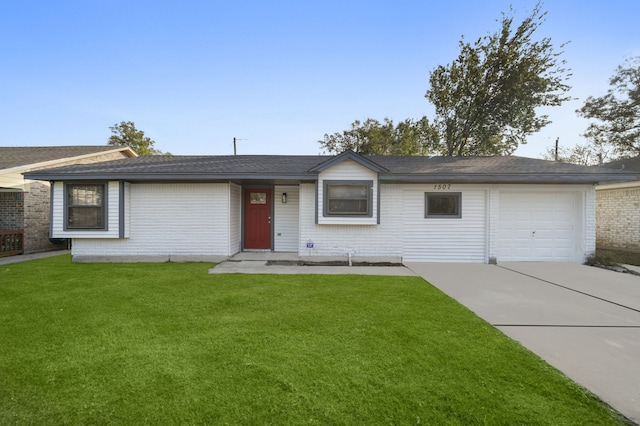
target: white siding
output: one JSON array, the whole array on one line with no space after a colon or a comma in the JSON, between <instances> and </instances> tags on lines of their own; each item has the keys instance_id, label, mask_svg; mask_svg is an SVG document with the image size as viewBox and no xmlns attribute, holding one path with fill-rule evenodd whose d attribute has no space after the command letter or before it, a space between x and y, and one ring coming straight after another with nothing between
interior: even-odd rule
<instances>
[{"instance_id":1,"label":"white siding","mask_svg":"<svg viewBox=\"0 0 640 426\"><path fill-rule=\"evenodd\" d=\"M78 238L73 240L73 254L79 256L194 256L229 255L229 184L131 184L130 219L130 237L126 239L92 239Z\"/></svg>"},{"instance_id":2,"label":"white siding","mask_svg":"<svg viewBox=\"0 0 640 426\"><path fill-rule=\"evenodd\" d=\"M273 198L274 206L274 251L279 252L298 252L299 230L299 186L275 186ZM287 193L287 203L282 203L282 194Z\"/></svg>"},{"instance_id":3,"label":"white siding","mask_svg":"<svg viewBox=\"0 0 640 426\"><path fill-rule=\"evenodd\" d=\"M242 218L242 189L239 185L231 183L229 188L230 192L230 208L229 212L230 228L229 255L237 253L241 250L241 240L242 230L241 226Z\"/></svg>"},{"instance_id":4,"label":"white siding","mask_svg":"<svg viewBox=\"0 0 640 426\"><path fill-rule=\"evenodd\" d=\"M461 218L425 218L425 192L439 192L434 189L434 185L404 185L402 208L402 231L397 234L402 235L403 245L403 261L478 262L487 262L487 246L486 242L487 232L486 200L487 194L483 188L453 185L444 192L461 192Z\"/></svg>"},{"instance_id":5,"label":"white siding","mask_svg":"<svg viewBox=\"0 0 640 426\"><path fill-rule=\"evenodd\" d=\"M124 210L124 238L129 238L130 234L131 210L129 207L131 200L131 184L128 182L124 182L124 204L122 207Z\"/></svg>"},{"instance_id":6,"label":"white siding","mask_svg":"<svg viewBox=\"0 0 640 426\"><path fill-rule=\"evenodd\" d=\"M107 182L107 212L107 229L103 230L64 230L64 182L55 182L53 190L52 209L51 238L119 238L119 193L120 189L119 182L115 181Z\"/></svg>"},{"instance_id":7,"label":"white siding","mask_svg":"<svg viewBox=\"0 0 640 426\"><path fill-rule=\"evenodd\" d=\"M344 160L319 174L318 191L318 224L325 224L373 225L377 224L377 208L378 186L377 173L363 166L352 160ZM323 217L324 205L324 180L345 180L349 181L356 180L366 180L373 181L372 202L372 217Z\"/></svg>"},{"instance_id":8,"label":"white siding","mask_svg":"<svg viewBox=\"0 0 640 426\"><path fill-rule=\"evenodd\" d=\"M323 224L315 224L315 184L301 184L300 189L300 231L299 254L303 256L345 256L349 253L356 256L402 257L402 245L399 237L401 230L401 212L399 208L402 200L402 185L382 185L381 190L381 215L379 225ZM306 245L309 240L313 241L314 249L308 249Z\"/></svg>"}]
</instances>

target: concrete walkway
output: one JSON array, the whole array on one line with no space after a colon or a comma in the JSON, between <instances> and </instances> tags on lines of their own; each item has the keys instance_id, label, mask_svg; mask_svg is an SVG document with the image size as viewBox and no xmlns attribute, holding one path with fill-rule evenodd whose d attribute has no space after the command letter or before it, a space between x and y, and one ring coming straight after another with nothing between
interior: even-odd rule
<instances>
[{"instance_id":1,"label":"concrete walkway","mask_svg":"<svg viewBox=\"0 0 640 426\"><path fill-rule=\"evenodd\" d=\"M416 273L400 263L400 259L392 258L366 258L370 262L378 262L382 264L394 264L394 266L337 266L305 265L298 264L301 260L296 253L250 252L242 252L235 255L230 259L217 265L209 270L209 274L308 274L341 275L347 274L358 275L409 276L416 276ZM317 260L328 262L346 262L345 256L332 258L326 257ZM358 265L359 259L354 257L353 264Z\"/></svg>"},{"instance_id":2,"label":"concrete walkway","mask_svg":"<svg viewBox=\"0 0 640 426\"><path fill-rule=\"evenodd\" d=\"M640 423L640 277L577 264L528 262L524 263L506 263L498 265L423 263L408 263L408 267L444 292L511 337L596 395L636 423Z\"/></svg>"},{"instance_id":3,"label":"concrete walkway","mask_svg":"<svg viewBox=\"0 0 640 426\"><path fill-rule=\"evenodd\" d=\"M70 253L70 250L56 250L56 251L19 255L3 257L0 258L0 265L12 264L26 261L45 258L49 257L62 255Z\"/></svg>"}]
</instances>

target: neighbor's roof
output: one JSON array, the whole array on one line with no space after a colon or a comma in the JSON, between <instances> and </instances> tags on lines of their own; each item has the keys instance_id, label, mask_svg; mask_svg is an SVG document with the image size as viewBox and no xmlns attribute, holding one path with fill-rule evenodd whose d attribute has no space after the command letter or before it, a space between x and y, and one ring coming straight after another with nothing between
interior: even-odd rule
<instances>
[{"instance_id":1,"label":"neighbor's roof","mask_svg":"<svg viewBox=\"0 0 640 426\"><path fill-rule=\"evenodd\" d=\"M44 146L42 147L0 147L0 172L9 172L27 170L31 168L53 165L66 161L79 159L119 151L130 157L138 155L131 148L119 146Z\"/></svg>"},{"instance_id":2,"label":"neighbor's roof","mask_svg":"<svg viewBox=\"0 0 640 426\"><path fill-rule=\"evenodd\" d=\"M354 152L331 156L244 155L240 156L145 156L87 165L70 166L27 173L28 179L53 180L79 180L172 181L221 181L230 180L239 182L258 181L313 181L317 179L320 166L330 160L332 165L342 156L346 159L352 159ZM509 183L593 183L609 181L628 181L636 179L636 174L594 166L583 166L514 156L492 157L435 157L413 156L361 156L367 160L360 163L377 172L382 182L406 182Z\"/></svg>"},{"instance_id":3,"label":"neighbor's roof","mask_svg":"<svg viewBox=\"0 0 640 426\"><path fill-rule=\"evenodd\" d=\"M636 172L640 172L640 156L624 159L611 162L604 164L604 167L613 169L633 171Z\"/></svg>"}]
</instances>

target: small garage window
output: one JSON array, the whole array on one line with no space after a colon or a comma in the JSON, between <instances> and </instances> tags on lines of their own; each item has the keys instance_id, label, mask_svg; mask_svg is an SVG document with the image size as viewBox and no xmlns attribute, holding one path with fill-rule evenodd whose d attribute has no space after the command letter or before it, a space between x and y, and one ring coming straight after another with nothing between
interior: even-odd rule
<instances>
[{"instance_id":1,"label":"small garage window","mask_svg":"<svg viewBox=\"0 0 640 426\"><path fill-rule=\"evenodd\" d=\"M372 216L372 181L324 181L324 216Z\"/></svg>"},{"instance_id":2,"label":"small garage window","mask_svg":"<svg viewBox=\"0 0 640 426\"><path fill-rule=\"evenodd\" d=\"M425 193L425 218L461 218L461 193L443 193L440 192L436 193Z\"/></svg>"}]
</instances>

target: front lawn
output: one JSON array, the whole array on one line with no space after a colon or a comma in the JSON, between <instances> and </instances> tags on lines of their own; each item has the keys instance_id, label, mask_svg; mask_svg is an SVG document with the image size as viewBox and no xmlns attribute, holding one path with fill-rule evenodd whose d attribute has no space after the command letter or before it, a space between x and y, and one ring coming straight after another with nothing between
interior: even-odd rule
<instances>
[{"instance_id":1,"label":"front lawn","mask_svg":"<svg viewBox=\"0 0 640 426\"><path fill-rule=\"evenodd\" d=\"M358 424L452 424L465 425L562 424L585 425L623 424L623 420L593 396L423 280L413 277L233 275L207 275L207 264L72 264L68 256L0 266L0 424L242 424L247 425Z\"/></svg>"}]
</instances>

